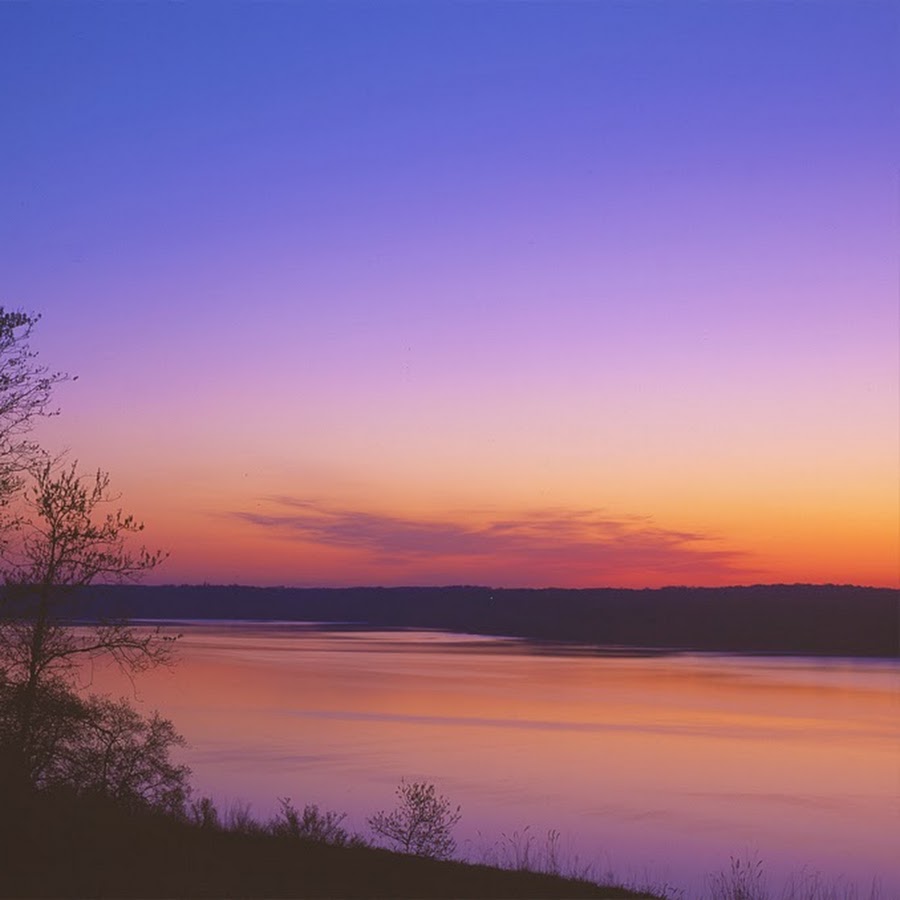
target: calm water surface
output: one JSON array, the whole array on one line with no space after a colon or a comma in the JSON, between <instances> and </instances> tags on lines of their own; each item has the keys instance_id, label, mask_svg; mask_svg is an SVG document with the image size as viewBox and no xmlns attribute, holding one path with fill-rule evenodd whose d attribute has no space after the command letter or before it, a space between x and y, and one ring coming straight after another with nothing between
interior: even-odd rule
<instances>
[{"instance_id":1,"label":"calm water surface","mask_svg":"<svg viewBox=\"0 0 900 900\"><path fill-rule=\"evenodd\" d=\"M877 876L884 897L900 897L900 672L897 662L691 655L623 657L496 639L428 632L351 630L291 624L180 623L179 662L175 669L150 672L136 682L138 704L147 712L157 707L187 737L194 787L224 803L246 800L260 818L274 813L279 796L348 813L348 825L364 832L366 815L393 805L393 791L401 778L431 780L463 810L457 834L462 852L474 859L501 854L517 830L543 844L548 828L560 831L563 856L625 878L673 883L699 893L705 873L727 867L731 855L755 854L763 860L773 886L803 867L868 888ZM94 690L131 693L131 688L107 668L93 671Z\"/></svg>"}]
</instances>

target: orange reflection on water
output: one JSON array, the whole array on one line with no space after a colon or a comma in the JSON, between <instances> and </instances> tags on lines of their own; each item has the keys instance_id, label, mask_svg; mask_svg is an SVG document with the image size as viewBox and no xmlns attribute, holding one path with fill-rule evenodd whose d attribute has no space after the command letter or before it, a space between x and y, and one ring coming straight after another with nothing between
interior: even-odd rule
<instances>
[{"instance_id":1,"label":"orange reflection on water","mask_svg":"<svg viewBox=\"0 0 900 900\"><path fill-rule=\"evenodd\" d=\"M684 885L696 884L703 872L727 864L729 855L756 849L775 872L809 866L866 883L874 875L900 890L896 862L900 758L897 663L689 656L622 657L554 651L517 642L414 632L321 631L304 626L186 625L177 668L149 673L137 683L141 704L169 716L192 744L188 755L198 789L221 798L245 798L259 814L269 815L281 795L350 812L351 825L364 830L366 814L392 804L392 790L402 777L431 779L464 810L461 833L472 856L490 836L531 825L534 832L556 827L565 834L580 858L605 863L607 853L621 875L643 867ZM94 688L121 689L114 672L95 671Z\"/></svg>"}]
</instances>

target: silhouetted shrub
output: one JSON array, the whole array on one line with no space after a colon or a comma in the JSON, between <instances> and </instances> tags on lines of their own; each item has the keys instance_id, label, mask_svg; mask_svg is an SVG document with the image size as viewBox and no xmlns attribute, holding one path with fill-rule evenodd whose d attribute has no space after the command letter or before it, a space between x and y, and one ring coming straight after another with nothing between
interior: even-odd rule
<instances>
[{"instance_id":1,"label":"silhouetted shrub","mask_svg":"<svg viewBox=\"0 0 900 900\"><path fill-rule=\"evenodd\" d=\"M316 804L306 804L300 813L291 802L290 798L279 798L281 810L270 823L270 830L273 834L345 847L352 838L340 824L346 817L346 813L336 813L332 811L320 811Z\"/></svg>"},{"instance_id":2,"label":"silhouetted shrub","mask_svg":"<svg viewBox=\"0 0 900 900\"><path fill-rule=\"evenodd\" d=\"M422 782L402 782L396 791L399 806L391 812L380 811L366 821L372 830L402 851L420 856L438 859L449 859L455 851L456 842L451 833L461 817L459 806L454 810L449 800L442 795L437 795L435 785Z\"/></svg>"},{"instance_id":3,"label":"silhouetted shrub","mask_svg":"<svg viewBox=\"0 0 900 900\"><path fill-rule=\"evenodd\" d=\"M192 823L202 828L210 830L218 830L221 826L218 811L210 797L204 796L192 802L190 806L189 818Z\"/></svg>"}]
</instances>

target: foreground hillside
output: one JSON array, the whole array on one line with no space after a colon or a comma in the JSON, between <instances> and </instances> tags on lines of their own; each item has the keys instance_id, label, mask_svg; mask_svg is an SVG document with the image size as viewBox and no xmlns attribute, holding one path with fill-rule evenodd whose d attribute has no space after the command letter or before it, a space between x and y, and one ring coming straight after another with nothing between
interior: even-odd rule
<instances>
[{"instance_id":1,"label":"foreground hillside","mask_svg":"<svg viewBox=\"0 0 900 900\"><path fill-rule=\"evenodd\" d=\"M126 812L112 806L41 798L12 814L8 806L0 814L0 837L4 856L0 872L0 897L389 897L393 898L510 897L636 898L653 896L555 876L419 858L364 846L335 846L273 835L207 828L159 814Z\"/></svg>"},{"instance_id":2,"label":"foreground hillside","mask_svg":"<svg viewBox=\"0 0 900 900\"><path fill-rule=\"evenodd\" d=\"M244 619L349 622L379 627L409 627L636 648L848 656L897 657L900 652L900 592L892 589L828 585L762 585L724 588L667 588L652 590L600 589L493 589L484 587L296 589L231 586L108 586L92 588L84 597L80 613L85 617L116 615L163 619Z\"/></svg>"}]
</instances>

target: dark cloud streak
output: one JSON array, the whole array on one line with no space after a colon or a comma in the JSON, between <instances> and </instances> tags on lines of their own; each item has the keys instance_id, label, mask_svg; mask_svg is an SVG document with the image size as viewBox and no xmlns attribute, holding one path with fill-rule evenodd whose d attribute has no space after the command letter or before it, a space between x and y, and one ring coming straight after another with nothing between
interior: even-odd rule
<instances>
[{"instance_id":1,"label":"dark cloud streak","mask_svg":"<svg viewBox=\"0 0 900 900\"><path fill-rule=\"evenodd\" d=\"M267 513L238 511L231 515L252 525L308 542L334 548L363 550L386 564L413 564L429 561L467 561L481 569L492 561L507 564L517 560L530 567L556 570L567 568L590 574L616 570L705 573L712 575L747 573L742 553L715 547L716 539L702 533L665 529L642 517L614 517L597 510L543 509L484 523L414 519L331 507L318 501L284 496L267 498L273 510Z\"/></svg>"}]
</instances>

